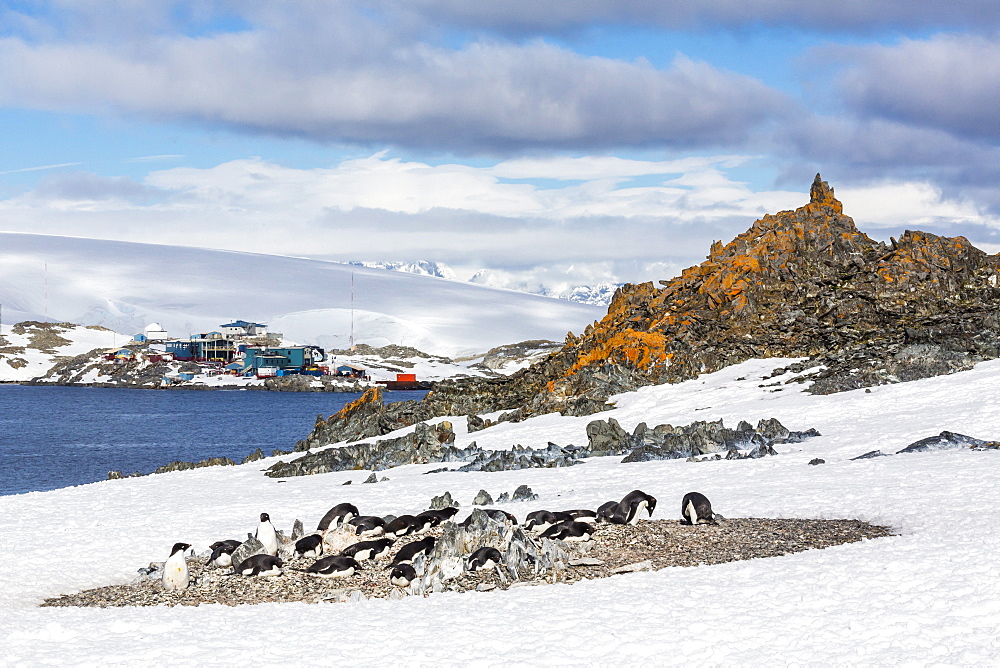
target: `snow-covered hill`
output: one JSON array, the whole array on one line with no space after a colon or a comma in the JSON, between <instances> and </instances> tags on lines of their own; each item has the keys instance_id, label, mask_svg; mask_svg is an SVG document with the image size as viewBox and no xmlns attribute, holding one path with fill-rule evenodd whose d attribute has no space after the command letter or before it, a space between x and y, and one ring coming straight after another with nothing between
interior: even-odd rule
<instances>
[{"instance_id":1,"label":"snow-covered hill","mask_svg":"<svg viewBox=\"0 0 1000 668\"><path fill-rule=\"evenodd\" d=\"M1000 659L1000 579L995 568L1000 532L993 508L1000 504L1000 452L963 449L851 460L875 448L889 453L946 429L986 440L1000 437L1000 361L983 362L969 372L824 396L806 394L801 385L773 385L782 378L763 379L788 360L754 360L683 383L649 387L616 397L617 408L604 414L630 430L639 422L687 424L694 420L777 418L790 429L816 428L823 434L761 459L691 463L680 460L619 464L620 457L599 457L569 468L422 475L438 464L405 466L381 472L389 480L365 485L369 471L345 471L273 481L260 472L275 459L86 485L49 492L0 497L0 560L17 567L0 569L0 664L160 665L262 662L440 665L995 665ZM659 499L653 519L677 519L682 495L701 490L726 517L854 518L890 526L900 535L778 557L629 574L600 580L488 592L341 603L81 609L36 607L44 597L131 580L139 567L165 559L173 542L185 539L201 553L211 542L252 532L261 511L286 532L297 517L310 527L337 502L352 501L366 514L413 513L447 489L459 501L464 519L478 490L509 491L527 483L540 499L500 506L522 518L528 510L593 508L638 487ZM457 436L458 446L474 439L485 447L585 443L588 418L550 414Z\"/></svg>"},{"instance_id":2,"label":"snow-covered hill","mask_svg":"<svg viewBox=\"0 0 1000 668\"><path fill-rule=\"evenodd\" d=\"M21 320L54 320L102 326L130 336L151 322L161 323L172 336L215 330L223 323L235 319L261 321L290 340L332 348L349 348L352 319L356 342L378 346L396 344L451 357L483 353L494 346L535 339L562 340L568 331L579 331L606 312L602 308L414 274L296 258L199 249L177 246L129 243L52 236L0 233L0 303L6 324ZM169 228L163 229L162 241L170 241Z\"/></svg>"}]
</instances>

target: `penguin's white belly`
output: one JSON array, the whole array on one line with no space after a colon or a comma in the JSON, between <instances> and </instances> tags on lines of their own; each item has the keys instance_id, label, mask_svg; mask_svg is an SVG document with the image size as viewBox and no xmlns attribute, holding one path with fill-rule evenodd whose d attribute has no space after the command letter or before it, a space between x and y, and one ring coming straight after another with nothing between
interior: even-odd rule
<instances>
[{"instance_id":1,"label":"penguin's white belly","mask_svg":"<svg viewBox=\"0 0 1000 668\"><path fill-rule=\"evenodd\" d=\"M162 580L164 588L168 590L184 589L188 587L190 578L186 562L181 551L171 556L164 565Z\"/></svg>"},{"instance_id":2,"label":"penguin's white belly","mask_svg":"<svg viewBox=\"0 0 1000 668\"><path fill-rule=\"evenodd\" d=\"M231 555L226 553L222 553L216 558L214 562L215 566L224 568L232 566L232 559Z\"/></svg>"},{"instance_id":3,"label":"penguin's white belly","mask_svg":"<svg viewBox=\"0 0 1000 668\"><path fill-rule=\"evenodd\" d=\"M334 571L323 573L316 573L316 576L322 578L335 578L348 577L354 575L355 571L354 567L349 567L348 569L340 571Z\"/></svg>"}]
</instances>

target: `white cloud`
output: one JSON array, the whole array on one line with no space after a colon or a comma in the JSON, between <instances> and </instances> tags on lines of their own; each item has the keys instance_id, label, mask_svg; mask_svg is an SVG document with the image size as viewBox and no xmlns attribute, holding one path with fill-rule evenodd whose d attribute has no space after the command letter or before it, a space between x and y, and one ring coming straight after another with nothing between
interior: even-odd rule
<instances>
[{"instance_id":1,"label":"white cloud","mask_svg":"<svg viewBox=\"0 0 1000 668\"><path fill-rule=\"evenodd\" d=\"M747 159L732 155L657 162L596 157L515 160L477 167L459 164L433 165L378 155L344 161L325 169L296 169L257 159L230 161L209 169L177 168L153 172L142 182L77 173L52 177L32 192L0 202L0 216L5 230L165 243L344 260L436 260L470 271L484 267L572 283L667 278L667 268L688 266L703 259L712 240L730 240L763 214L804 205L811 178L803 178L801 191L756 191L729 176L728 169L748 168ZM976 226L985 233L1000 223L967 202L949 197L926 182L899 182L837 188L848 212L865 228L919 227L924 221L947 234L948 225ZM528 176L545 178L544 187L532 183ZM635 186L631 179L642 177L643 185Z\"/></svg>"}]
</instances>

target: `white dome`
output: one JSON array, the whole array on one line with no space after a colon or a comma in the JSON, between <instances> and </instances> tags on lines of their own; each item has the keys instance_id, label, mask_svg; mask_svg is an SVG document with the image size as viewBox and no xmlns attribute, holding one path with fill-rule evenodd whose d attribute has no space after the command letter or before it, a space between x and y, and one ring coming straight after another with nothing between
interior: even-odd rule
<instances>
[{"instance_id":1,"label":"white dome","mask_svg":"<svg viewBox=\"0 0 1000 668\"><path fill-rule=\"evenodd\" d=\"M158 323L153 322L148 325L144 328L144 331L163 331L162 326Z\"/></svg>"}]
</instances>

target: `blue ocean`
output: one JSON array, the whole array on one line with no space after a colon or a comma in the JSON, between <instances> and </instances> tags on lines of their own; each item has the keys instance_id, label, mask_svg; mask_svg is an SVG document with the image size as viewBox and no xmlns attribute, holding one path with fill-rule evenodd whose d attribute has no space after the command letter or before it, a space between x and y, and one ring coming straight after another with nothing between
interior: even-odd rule
<instances>
[{"instance_id":1,"label":"blue ocean","mask_svg":"<svg viewBox=\"0 0 1000 668\"><path fill-rule=\"evenodd\" d=\"M268 456L274 449L289 450L310 432L319 413L328 416L360 395L353 393L302 393L235 390L189 391L137 390L133 389L0 385L0 495L42 491L104 480L110 470L146 473L176 460L197 461L212 457L227 457L238 463L259 447ZM423 398L425 391L386 392L387 401Z\"/></svg>"}]
</instances>

